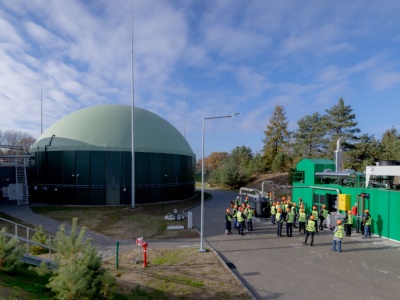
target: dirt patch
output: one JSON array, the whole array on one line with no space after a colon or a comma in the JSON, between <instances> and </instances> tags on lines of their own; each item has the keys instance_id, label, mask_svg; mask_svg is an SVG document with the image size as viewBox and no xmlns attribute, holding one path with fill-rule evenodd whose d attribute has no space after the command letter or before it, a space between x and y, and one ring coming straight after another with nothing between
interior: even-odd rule
<instances>
[{"instance_id":1,"label":"dirt patch","mask_svg":"<svg viewBox=\"0 0 400 300\"><path fill-rule=\"evenodd\" d=\"M173 212L175 208L179 213L186 208L198 204L200 201L195 200L191 201L165 204L144 205L138 206L134 209L125 206L109 207L111 206L87 207L45 206L32 207L33 212L45 215L60 222L71 223L73 218L78 218L78 225L87 227L89 230L100 233L116 240L128 240L138 237L145 237L148 239L164 239L187 238L193 238L198 237L198 232L194 229L189 229L187 225L187 219L180 221L168 221L163 218L169 212ZM184 230L174 231L167 230L167 225L179 225L184 226Z\"/></svg>"},{"instance_id":2,"label":"dirt patch","mask_svg":"<svg viewBox=\"0 0 400 300\"><path fill-rule=\"evenodd\" d=\"M180 248L178 249L151 249L147 250L148 263L146 269L139 263L140 255L139 250L133 250L123 253L119 258L119 268L116 270L115 258L109 258L105 260L105 266L114 274L120 286L118 292L127 294L138 285L140 289L150 293L158 299L251 299L246 290L235 279L224 264L216 255L213 251L201 253L197 249L191 248Z\"/></svg>"},{"instance_id":3,"label":"dirt patch","mask_svg":"<svg viewBox=\"0 0 400 300\"><path fill-rule=\"evenodd\" d=\"M286 171L281 173L263 174L258 175L251 183L246 186L248 188L252 188L257 189L261 191L262 189L262 181L272 181L273 183L267 183L264 187L264 191L268 193L274 192L277 200L284 196L287 197L292 195L292 189L288 188L280 188L282 186L286 186L291 185L289 175ZM273 188L273 184L280 186L279 188Z\"/></svg>"},{"instance_id":4,"label":"dirt patch","mask_svg":"<svg viewBox=\"0 0 400 300\"><path fill-rule=\"evenodd\" d=\"M259 189L260 191L262 188L262 182L265 181L273 181L275 185L276 184L281 185L289 185L289 175L286 171L281 173L263 174L258 175L250 184L249 183L246 187Z\"/></svg>"}]
</instances>

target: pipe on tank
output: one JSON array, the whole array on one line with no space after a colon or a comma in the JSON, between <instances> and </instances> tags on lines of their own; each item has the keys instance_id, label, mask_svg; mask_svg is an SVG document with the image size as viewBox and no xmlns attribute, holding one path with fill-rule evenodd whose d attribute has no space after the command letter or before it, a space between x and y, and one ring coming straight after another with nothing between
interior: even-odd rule
<instances>
[{"instance_id":1,"label":"pipe on tank","mask_svg":"<svg viewBox=\"0 0 400 300\"><path fill-rule=\"evenodd\" d=\"M252 198L256 199L260 198L260 191L257 189L252 188L248 188L242 187L241 189L240 187L239 194L242 195L242 191L246 191L259 193L258 194L257 196L257 194L251 195L253 194L246 194L249 196L254 197Z\"/></svg>"},{"instance_id":2,"label":"pipe on tank","mask_svg":"<svg viewBox=\"0 0 400 300\"><path fill-rule=\"evenodd\" d=\"M341 144L345 139L344 137L340 137L337 141L337 146L335 152L334 150L335 160L335 172L342 172L344 168L343 165L343 152L341 148Z\"/></svg>"},{"instance_id":3,"label":"pipe on tank","mask_svg":"<svg viewBox=\"0 0 400 300\"><path fill-rule=\"evenodd\" d=\"M262 192L261 196L264 197L264 184L267 183L272 183L270 184L274 185L274 182L272 181L263 181L262 184L262 191L260 192ZM273 191L272 194L273 192L272 199L274 196L274 189Z\"/></svg>"}]
</instances>

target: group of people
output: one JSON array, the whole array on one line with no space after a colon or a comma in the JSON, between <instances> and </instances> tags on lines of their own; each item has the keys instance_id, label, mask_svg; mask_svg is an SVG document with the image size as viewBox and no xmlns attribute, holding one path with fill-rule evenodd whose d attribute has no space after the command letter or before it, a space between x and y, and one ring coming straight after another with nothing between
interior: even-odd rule
<instances>
[{"instance_id":1,"label":"group of people","mask_svg":"<svg viewBox=\"0 0 400 300\"><path fill-rule=\"evenodd\" d=\"M303 244L307 245L310 237L310 245L313 246L314 242L314 235L318 230L323 231L326 226L324 221L328 218L329 212L323 204L318 212L317 206L312 206L311 212L307 214L303 200L299 197L299 205L292 201L289 195L288 198L282 197L281 201L272 202L270 207L271 219L271 223L277 225L277 236L282 237L283 224L285 223L286 227L286 237L292 237L293 233L293 228L297 228L296 223L298 221L299 234L305 234L305 239ZM232 211L227 208L225 219L226 226L225 233L231 235L232 219L234 228L238 230L238 235L244 235L244 231L247 222L247 231L253 231L252 220L254 215L254 211L249 204L249 198L247 195L244 203L240 203L240 198L238 197L231 202ZM349 209L346 213L344 220L337 220L334 230L334 235L331 250L341 252L341 243L344 236L351 237L351 229L353 225L353 214ZM364 238L371 238L370 227L372 220L368 210L365 210L362 220L364 227Z\"/></svg>"},{"instance_id":2,"label":"group of people","mask_svg":"<svg viewBox=\"0 0 400 300\"><path fill-rule=\"evenodd\" d=\"M286 235L291 238L293 227L297 227L296 225L296 221L300 222L299 223L299 232L302 233L307 234L307 231L318 232L318 228L322 231L324 230L324 221L328 216L329 212L324 204L318 213L316 206L313 206L310 214L306 214L305 206L301 198L299 200L299 209L297 208L297 204L291 201L290 195L287 200L283 196L281 202L273 202L271 206L271 224L277 224L277 236L283 236L282 231L283 223L286 222ZM318 218L320 221L319 228L318 225ZM307 222L311 220L313 224L311 222Z\"/></svg>"},{"instance_id":3,"label":"group of people","mask_svg":"<svg viewBox=\"0 0 400 300\"><path fill-rule=\"evenodd\" d=\"M247 224L247 231L253 231L253 227L252 220L254 215L254 211L251 207L248 196L246 196L244 204L240 202L240 198L238 196L235 201L231 201L232 213L230 208L226 209L225 222L225 233L228 235L232 233L232 220L234 225L234 229L237 229L239 235L245 235L244 231L246 228L246 222Z\"/></svg>"}]
</instances>

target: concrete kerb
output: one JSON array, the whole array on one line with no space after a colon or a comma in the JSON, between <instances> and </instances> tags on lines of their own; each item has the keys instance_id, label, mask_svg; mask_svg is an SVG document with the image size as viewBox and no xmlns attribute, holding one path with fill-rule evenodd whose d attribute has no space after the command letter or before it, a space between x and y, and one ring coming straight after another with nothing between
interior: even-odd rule
<instances>
[{"instance_id":1,"label":"concrete kerb","mask_svg":"<svg viewBox=\"0 0 400 300\"><path fill-rule=\"evenodd\" d=\"M231 275L240 286L246 291L248 296L254 300L257 300L257 298L237 275L237 274L234 273L231 268L228 267L227 262L223 259L221 254L217 251L210 245L211 250L215 253L218 259L219 259L223 266Z\"/></svg>"},{"instance_id":2,"label":"concrete kerb","mask_svg":"<svg viewBox=\"0 0 400 300\"><path fill-rule=\"evenodd\" d=\"M246 291L248 296L252 298L253 300L257 300L257 298L250 290L242 280L228 267L227 263L219 252L215 250L207 240L204 236L204 239L208 246L215 254L224 267L231 275L238 284ZM202 204L198 204L191 207L183 211L183 212L187 218L186 212ZM200 235L200 231L199 228L195 225L196 230ZM203 202L207 202L213 199L213 196L206 201Z\"/></svg>"}]
</instances>

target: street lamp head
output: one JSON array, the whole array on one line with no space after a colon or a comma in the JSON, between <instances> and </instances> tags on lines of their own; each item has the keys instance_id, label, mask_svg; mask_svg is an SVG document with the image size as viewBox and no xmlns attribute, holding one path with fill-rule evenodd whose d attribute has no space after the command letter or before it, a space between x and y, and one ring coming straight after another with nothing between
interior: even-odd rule
<instances>
[{"instance_id":1,"label":"street lamp head","mask_svg":"<svg viewBox=\"0 0 400 300\"><path fill-rule=\"evenodd\" d=\"M222 116L208 117L204 117L203 120L203 124L205 120L215 119L228 118L233 117L241 113L234 113L234 114Z\"/></svg>"}]
</instances>

